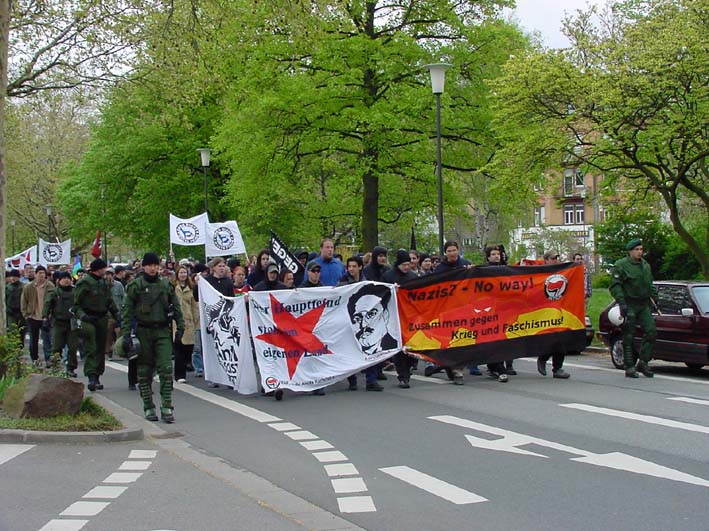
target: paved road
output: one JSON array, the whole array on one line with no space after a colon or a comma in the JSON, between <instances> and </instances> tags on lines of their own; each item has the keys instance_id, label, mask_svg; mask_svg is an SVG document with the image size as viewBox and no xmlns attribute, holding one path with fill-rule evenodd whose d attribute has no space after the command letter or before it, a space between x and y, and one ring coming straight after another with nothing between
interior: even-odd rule
<instances>
[{"instance_id":1,"label":"paved road","mask_svg":"<svg viewBox=\"0 0 709 531\"><path fill-rule=\"evenodd\" d=\"M656 363L657 378L629 380L612 368L607 357L583 356L567 358L568 382L538 375L534 360L517 360L518 375L505 384L480 376L467 376L465 387L450 386L443 378L415 378L409 391L398 389L391 375L383 393L350 392L342 382L333 386L324 397L288 393L281 403L262 397L243 397L226 389L208 389L200 379L176 386L176 425L158 425L168 433L140 443L112 445L110 467L92 462L63 471L69 477L66 486L38 485L28 478L25 486L19 471L33 463L31 477L47 469L51 478L62 477L63 449L55 446L33 448L0 465L0 500L12 499L7 523L9 529L38 529L85 493L128 459L132 449L158 448L153 466L134 485L86 524L85 529L283 529L360 527L369 530L436 529L555 530L586 529L707 530L709 479L709 371L691 371L677 365ZM109 363L104 395L129 410L140 413L138 394L128 391L124 364ZM12 469L22 488L9 489L4 478ZM130 513L132 526L120 517Z\"/></svg>"}]
</instances>

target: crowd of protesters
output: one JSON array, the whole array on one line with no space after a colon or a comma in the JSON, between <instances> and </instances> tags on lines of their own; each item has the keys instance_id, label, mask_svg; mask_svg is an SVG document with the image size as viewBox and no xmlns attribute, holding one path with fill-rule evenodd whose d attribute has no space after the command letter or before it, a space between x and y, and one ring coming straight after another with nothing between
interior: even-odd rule
<instances>
[{"instance_id":1,"label":"crowd of protesters","mask_svg":"<svg viewBox=\"0 0 709 531\"><path fill-rule=\"evenodd\" d=\"M371 252L354 254L346 259L336 253L333 240L326 238L320 242L319 252L297 250L294 255L302 265L302 274L280 269L266 248L250 258L213 258L207 263L185 258L176 263L172 254L159 260L157 274L168 281L179 304L184 323L184 331L173 326L173 381L185 383L190 372L196 378L204 378L197 285L201 281L209 282L223 296L245 296L252 290L259 291L344 285L369 280L399 284L414 278L459 268L474 267L462 257L458 243L452 240L445 243L443 257L412 250L400 249L392 253L393 263L389 259L390 251L378 245ZM28 340L30 357L35 365L56 366L61 363L68 376L77 377L78 358L85 359L87 349L95 352L98 359L90 363L102 367L105 357L113 358L114 342L120 337L122 308L128 283L144 274L141 259L126 265L109 266L98 258L87 271L83 269L70 271L69 266L47 267L28 264L21 270L14 269L6 272L6 307L8 327L18 327L23 343ZM105 311L106 333L97 335L101 344L88 345L84 335L76 331L81 305L77 303L75 290L87 274L111 295ZM395 369L400 388L410 388L411 373L418 368L416 359L400 352L390 360L365 370L366 391L383 391L379 381L388 379L382 371ZM538 360L539 373L546 376L546 361L552 357L554 378L570 377L562 368L564 353L544 353ZM439 367L429 363L423 372L427 377L444 370L453 384L462 385L465 367ZM507 256L503 245L492 245L485 249L486 262L478 266L507 265ZM505 363L488 364L487 374L501 382L516 374L511 360ZM138 382L138 372L135 360L129 360L128 387L134 391ZM89 375L89 390L103 389L98 374ZM558 263L560 254L550 251L544 255L544 263ZM357 374L348 378L350 390L357 390ZM477 366L468 366L470 375L481 375ZM318 389L313 394L322 395L325 391ZM210 387L219 387L216 383L207 382ZM580 261L577 253L573 260ZM39 351L41 338L42 358Z\"/></svg>"}]
</instances>

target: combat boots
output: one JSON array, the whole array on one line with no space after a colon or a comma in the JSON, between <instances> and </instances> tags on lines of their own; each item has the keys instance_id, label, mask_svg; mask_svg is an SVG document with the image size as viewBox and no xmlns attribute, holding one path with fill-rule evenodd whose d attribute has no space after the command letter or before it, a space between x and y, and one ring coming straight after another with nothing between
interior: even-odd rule
<instances>
[{"instance_id":1,"label":"combat boots","mask_svg":"<svg viewBox=\"0 0 709 531\"><path fill-rule=\"evenodd\" d=\"M169 423L173 423L175 422L175 418L173 412L173 408L171 407L161 407L160 410L161 414L161 418L164 422Z\"/></svg>"},{"instance_id":2,"label":"combat boots","mask_svg":"<svg viewBox=\"0 0 709 531\"><path fill-rule=\"evenodd\" d=\"M636 368L637 371L641 373L646 377L650 378L654 377L654 373L649 367L646 362L642 361L638 361Z\"/></svg>"}]
</instances>

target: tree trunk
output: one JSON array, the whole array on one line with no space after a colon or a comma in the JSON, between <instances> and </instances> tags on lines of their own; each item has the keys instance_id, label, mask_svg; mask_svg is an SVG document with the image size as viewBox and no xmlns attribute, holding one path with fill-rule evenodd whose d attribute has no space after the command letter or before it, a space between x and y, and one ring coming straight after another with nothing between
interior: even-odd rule
<instances>
[{"instance_id":1,"label":"tree trunk","mask_svg":"<svg viewBox=\"0 0 709 531\"><path fill-rule=\"evenodd\" d=\"M378 178L370 168L362 176L363 191L362 195L363 199L362 210L362 250L365 252L371 251L378 243L378 215L379 197Z\"/></svg>"},{"instance_id":2,"label":"tree trunk","mask_svg":"<svg viewBox=\"0 0 709 531\"><path fill-rule=\"evenodd\" d=\"M3 265L0 272L0 333L4 333L6 329L5 284L5 269L4 265L6 242L6 214L7 210L6 201L7 194L6 187L5 158L5 108L8 78L8 55L10 8L10 0L0 0L0 261Z\"/></svg>"}]
</instances>

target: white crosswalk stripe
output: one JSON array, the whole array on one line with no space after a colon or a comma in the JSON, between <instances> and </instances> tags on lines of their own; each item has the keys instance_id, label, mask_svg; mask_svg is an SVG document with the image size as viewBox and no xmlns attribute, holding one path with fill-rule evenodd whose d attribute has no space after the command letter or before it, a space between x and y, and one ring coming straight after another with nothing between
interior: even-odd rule
<instances>
[{"instance_id":1,"label":"white crosswalk stripe","mask_svg":"<svg viewBox=\"0 0 709 531\"><path fill-rule=\"evenodd\" d=\"M34 447L34 445L12 444L0 444L0 465L9 461Z\"/></svg>"},{"instance_id":2,"label":"white crosswalk stripe","mask_svg":"<svg viewBox=\"0 0 709 531\"><path fill-rule=\"evenodd\" d=\"M468 491L424 473L406 466L397 466L393 467L380 468L379 470L398 479L457 505L477 503L488 501L487 499L474 493Z\"/></svg>"}]
</instances>

